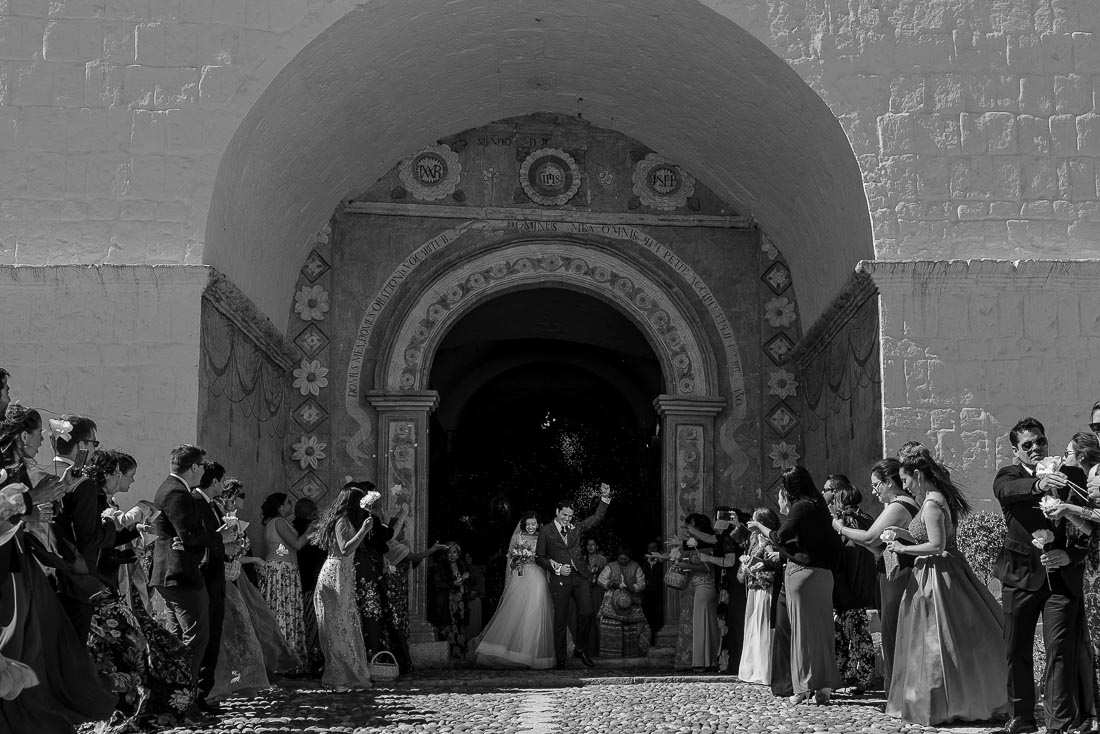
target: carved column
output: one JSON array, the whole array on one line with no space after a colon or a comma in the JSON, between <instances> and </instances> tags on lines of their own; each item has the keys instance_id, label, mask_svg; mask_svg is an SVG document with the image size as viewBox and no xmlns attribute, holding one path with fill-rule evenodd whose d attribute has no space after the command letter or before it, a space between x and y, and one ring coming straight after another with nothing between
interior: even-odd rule
<instances>
[{"instance_id":1,"label":"carved column","mask_svg":"<svg viewBox=\"0 0 1100 734\"><path fill-rule=\"evenodd\" d=\"M427 536L429 452L428 448L429 416L438 407L439 397L437 391L370 391L366 397L378 413L377 448L378 488L382 492L385 514L392 515L396 510L395 505L406 498L409 504L409 518L402 536L398 538L414 552L423 545ZM426 619L427 590L425 564L413 569L409 587L410 643L434 642L434 634ZM408 492L398 501L389 490L396 484L402 484Z\"/></svg>"},{"instance_id":2,"label":"carved column","mask_svg":"<svg viewBox=\"0 0 1100 734\"><path fill-rule=\"evenodd\" d=\"M654 406L661 418L662 448L662 477L663 537L669 540L678 534L683 517L694 512L710 514L714 505L715 449L715 417L725 409L726 401L724 397L702 396L660 395L654 401ZM678 632L680 605L680 591L665 587L664 608L664 625L658 634L657 645L662 646L674 646Z\"/></svg>"}]
</instances>

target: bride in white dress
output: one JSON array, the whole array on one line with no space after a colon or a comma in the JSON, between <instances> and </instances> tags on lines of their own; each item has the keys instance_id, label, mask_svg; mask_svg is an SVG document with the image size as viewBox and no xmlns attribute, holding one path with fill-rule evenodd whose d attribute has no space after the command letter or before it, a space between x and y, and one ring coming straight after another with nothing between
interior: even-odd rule
<instances>
[{"instance_id":1,"label":"bride in white dress","mask_svg":"<svg viewBox=\"0 0 1100 734\"><path fill-rule=\"evenodd\" d=\"M514 570L511 557L506 566L505 589L496 612L485 630L476 651L476 663L478 667L549 669L555 665L552 607L545 571L532 561L541 523L536 513L528 512L522 516L509 544L510 556L515 548L529 547L532 562L524 564Z\"/></svg>"}]
</instances>

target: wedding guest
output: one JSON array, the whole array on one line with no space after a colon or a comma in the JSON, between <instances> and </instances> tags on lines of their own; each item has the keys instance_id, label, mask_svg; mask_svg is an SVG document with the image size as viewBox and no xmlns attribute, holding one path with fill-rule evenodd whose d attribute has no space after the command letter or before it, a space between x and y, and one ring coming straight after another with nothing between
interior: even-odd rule
<instances>
[{"instance_id":1,"label":"wedding guest","mask_svg":"<svg viewBox=\"0 0 1100 734\"><path fill-rule=\"evenodd\" d=\"M1007 673L1003 665L1002 612L990 593L975 575L956 543L957 522L970 511L969 503L941 466L924 447L906 453L900 471L904 489L921 501L921 508L906 532L895 530L897 537L886 544L889 551L915 557L912 576L900 603L894 665L886 713L923 725L937 725L959 720L988 720L1009 711L1006 691Z\"/></svg>"},{"instance_id":2,"label":"wedding guest","mask_svg":"<svg viewBox=\"0 0 1100 734\"><path fill-rule=\"evenodd\" d=\"M677 558L669 560L680 570L689 573L689 585L680 592L680 622L674 664L677 669L691 669L698 672L711 672L716 670L720 651L721 639L717 613L717 596L714 567L701 558L701 553L713 550L713 546L698 539L700 535L713 535L713 527L709 517L700 513L692 513L685 518L681 531L683 543Z\"/></svg>"},{"instance_id":3,"label":"wedding guest","mask_svg":"<svg viewBox=\"0 0 1100 734\"><path fill-rule=\"evenodd\" d=\"M65 577L71 580L94 573L97 566L100 550L114 546L115 528L109 523L102 522L101 514L107 508L105 498L100 488L80 473L82 469L75 462L85 462L98 445L95 421L79 415L63 415L60 419L72 425L69 438L54 431L51 437L55 453L54 463L59 475L67 471L75 479L59 504L53 524L53 530L58 552L64 560L72 563L76 575ZM58 594L80 639L86 639L90 631L93 605L89 603L89 591L99 586L83 579L78 585L58 584Z\"/></svg>"},{"instance_id":4,"label":"wedding guest","mask_svg":"<svg viewBox=\"0 0 1100 734\"><path fill-rule=\"evenodd\" d=\"M715 567L716 581L719 589L724 592L725 604L721 603L721 592L719 607L725 606L724 620L726 628L722 643L719 666L720 672L737 667L742 652L746 598L745 586L738 579L740 568L740 558L746 549L751 535L744 524L751 518L740 510L727 506L715 507L714 535L695 535L701 540L715 545L712 555L703 554L703 559Z\"/></svg>"},{"instance_id":5,"label":"wedding guest","mask_svg":"<svg viewBox=\"0 0 1100 734\"><path fill-rule=\"evenodd\" d=\"M585 559L588 565L589 577L589 589L593 609L598 611L601 607L605 590L597 582L599 574L608 563L608 558L599 548L596 538L588 538L585 544ZM593 625L593 656L597 658L600 654L600 626L598 622Z\"/></svg>"},{"instance_id":6,"label":"wedding guest","mask_svg":"<svg viewBox=\"0 0 1100 734\"><path fill-rule=\"evenodd\" d=\"M475 562L473 554L467 550L464 555L467 570L470 575L468 580L466 595L467 622L463 632L467 640L471 640L479 635L483 627L483 606L482 601L486 593L486 580L483 566ZM391 597L391 609L393 606L393 601Z\"/></svg>"},{"instance_id":7,"label":"wedding guest","mask_svg":"<svg viewBox=\"0 0 1100 734\"><path fill-rule=\"evenodd\" d=\"M466 651L466 639L462 631L466 622L465 589L469 576L462 558L461 549L457 543L450 541L445 561L433 563L428 582L429 592L428 621L436 627L439 638L448 642L451 657L464 658Z\"/></svg>"},{"instance_id":8,"label":"wedding guest","mask_svg":"<svg viewBox=\"0 0 1100 734\"><path fill-rule=\"evenodd\" d=\"M875 649L869 630L866 610L877 606L877 578L875 558L871 551L845 538L841 556L840 573L841 583L834 583L835 637L836 657L839 671L846 685L857 695L871 688L875 677ZM841 526L864 532L873 524L872 518L861 510L862 493L853 486L838 487L834 494L835 523L839 522Z\"/></svg>"},{"instance_id":9,"label":"wedding guest","mask_svg":"<svg viewBox=\"0 0 1100 734\"><path fill-rule=\"evenodd\" d=\"M0 427L0 555L0 657L30 668L30 674L17 666L12 672L21 671L26 682L35 677L38 684L26 687L14 698L0 698L0 721L12 732L42 732L46 734L72 734L81 723L106 719L114 709L116 696L99 685L96 668L83 640L77 636L38 560L50 555L41 542L22 528L21 517L38 512L33 503L49 504L58 497L61 489L56 483L50 491L35 493L28 508L29 489L26 466L28 444L40 441L41 419L37 412L18 404L10 404Z\"/></svg>"},{"instance_id":10,"label":"wedding guest","mask_svg":"<svg viewBox=\"0 0 1100 734\"><path fill-rule=\"evenodd\" d=\"M746 589L746 601L742 653L739 659L737 671L738 679L745 682L769 685L771 680L772 636L772 600L775 587L776 572L780 567L778 561L769 558L771 543L763 533L752 533L746 554L739 560L738 577ZM775 512L768 508L757 508L750 519L771 531L779 527L779 519Z\"/></svg>"},{"instance_id":11,"label":"wedding guest","mask_svg":"<svg viewBox=\"0 0 1100 734\"><path fill-rule=\"evenodd\" d=\"M665 563L661 556L661 545L659 541L652 540L647 543L645 562L642 566L646 581L646 587L643 593L643 609L651 634L650 644L655 645L657 641L657 635L663 625L664 589L663 579L665 568Z\"/></svg>"},{"instance_id":12,"label":"wedding guest","mask_svg":"<svg viewBox=\"0 0 1100 734\"><path fill-rule=\"evenodd\" d=\"M646 587L646 578L641 566L632 559L629 547L622 543L618 549L617 558L602 568L597 579L598 584L605 591L598 614L601 629L602 653L612 657L624 658L645 656L649 648L651 635L642 607L642 595Z\"/></svg>"},{"instance_id":13,"label":"wedding guest","mask_svg":"<svg viewBox=\"0 0 1100 734\"><path fill-rule=\"evenodd\" d=\"M222 496L225 468L216 461L206 461L203 466L203 473L192 493L200 512L200 517L208 532L215 535L225 528L226 536L211 542L200 563L209 602L209 639L200 667L198 686L199 690L198 708L209 713L220 713L220 707L216 704L206 700L215 685L217 665L221 647L221 639L224 622L226 585L225 562L227 556L238 554L240 549L235 543L237 529L224 523L221 511L214 502Z\"/></svg>"},{"instance_id":14,"label":"wedding guest","mask_svg":"<svg viewBox=\"0 0 1100 734\"><path fill-rule=\"evenodd\" d=\"M131 574L122 572L122 568L138 560L131 544L138 538L138 526L148 520L154 511L151 503L138 505L126 513L118 509L115 497L130 490L137 468L136 461L128 454L118 451L95 451L82 472L102 492L107 516L116 527L115 546L100 555L99 575L107 584L109 597L95 608L87 647L96 662L102 684L119 697L111 718L96 729L99 734L126 734L137 731L153 732L172 727L199 724L202 720L186 715L198 694L192 675L189 654L179 641L152 620L141 601L141 594L148 598L148 589L135 590Z\"/></svg>"},{"instance_id":15,"label":"wedding guest","mask_svg":"<svg viewBox=\"0 0 1100 734\"><path fill-rule=\"evenodd\" d=\"M323 657L320 647L313 601L318 576L327 556L326 551L307 542L298 552L298 566L303 595L303 608L309 671L314 674L323 668ZM301 498L295 503L293 525L300 538L308 533L312 523L317 518L317 505L311 498Z\"/></svg>"},{"instance_id":16,"label":"wedding guest","mask_svg":"<svg viewBox=\"0 0 1100 734\"><path fill-rule=\"evenodd\" d=\"M280 631L291 647L300 662L308 661L304 621L303 600L300 578L297 566L297 553L308 541L308 537L298 535L289 521L293 511L294 501L284 493L279 492L267 495L261 506L261 515L267 552L261 576L261 591L265 600L272 610L278 622Z\"/></svg>"},{"instance_id":17,"label":"wedding guest","mask_svg":"<svg viewBox=\"0 0 1100 734\"><path fill-rule=\"evenodd\" d=\"M394 538L388 541L384 561L387 570L385 576L386 591L391 611L391 641L394 648L393 653L398 662L400 674L406 674L412 671L412 662L408 647L409 631L409 578L412 568L418 566L423 559L447 550L447 545L440 543L436 543L423 550L413 552L405 542L405 526L408 515L408 505L404 503L392 523Z\"/></svg>"},{"instance_id":18,"label":"wedding guest","mask_svg":"<svg viewBox=\"0 0 1100 734\"><path fill-rule=\"evenodd\" d=\"M1079 726L1085 717L1078 680L1080 660L1077 629L1082 613L1084 559L1088 548L1067 536L1065 522L1051 522L1041 513L1040 496L1046 493L1064 501L1069 495L1067 474L1081 473L1077 468L1039 475L1036 467L1047 455L1048 443L1043 425L1033 418L1023 418L1008 432L1016 463L1000 468L994 481L994 493L1003 508L1008 532L994 572L1002 584L1002 605L1005 611L1004 631L1010 675L1008 685L1012 717L1004 730L1010 734L1036 731L1032 643L1038 619L1042 616L1047 661L1043 707L1048 730L1060 731ZM1041 549L1033 543L1037 533L1047 533L1050 540ZM1086 481L1083 474L1074 480L1079 486Z\"/></svg>"},{"instance_id":19,"label":"wedding guest","mask_svg":"<svg viewBox=\"0 0 1100 734\"><path fill-rule=\"evenodd\" d=\"M1097 508L1098 495L1093 493L1088 504L1079 504L1064 501L1050 502L1042 509L1047 518L1053 521L1068 520L1072 525L1066 527L1067 541L1077 546L1086 535L1089 539L1086 568L1083 583L1084 594L1083 617L1075 626L1083 638L1079 646L1088 654L1080 661L1079 677L1082 681L1082 710L1089 713L1090 722L1085 723L1077 730L1092 729L1096 718L1095 696L1100 678L1100 533L1096 532L1100 524L1100 512ZM1100 467L1100 444L1095 433L1075 433L1063 456L1063 467L1077 467L1088 477L1096 476Z\"/></svg>"},{"instance_id":20,"label":"wedding guest","mask_svg":"<svg viewBox=\"0 0 1100 734\"><path fill-rule=\"evenodd\" d=\"M334 501L318 518L309 535L310 540L316 547L327 550L328 554L318 577L314 600L319 636L325 661L322 684L339 691L368 688L372 685L369 669L369 659L360 623L360 616L355 599L355 552L371 530L375 520L372 515L359 512L364 492L350 482L342 488ZM362 517L358 528L351 523L354 517Z\"/></svg>"},{"instance_id":21,"label":"wedding guest","mask_svg":"<svg viewBox=\"0 0 1100 734\"><path fill-rule=\"evenodd\" d=\"M264 561L248 554L250 543L246 532L247 523L238 519L238 513L245 509L241 481L226 477L221 483L222 491L215 501L225 522L235 530L234 542L224 558L225 599L223 624L213 686L208 697L219 701L233 695L250 695L271 685L263 648L249 608L240 590L240 583L250 583L242 572L245 565L264 566ZM209 479L210 465L200 486Z\"/></svg>"},{"instance_id":22,"label":"wedding guest","mask_svg":"<svg viewBox=\"0 0 1100 734\"><path fill-rule=\"evenodd\" d=\"M393 614L389 600L384 570L385 566L384 556L388 548L388 543L394 536L394 530L386 524L378 513L381 496L372 482L364 480L350 483L362 492L360 504L351 510L353 514L349 517L354 527L360 527L367 516L371 516L372 522L366 536L355 550L356 598L364 640L369 660L382 651L388 651L399 658L399 666L411 666L411 660L402 662L399 656L403 654L400 642L394 640L392 624Z\"/></svg>"},{"instance_id":23,"label":"wedding guest","mask_svg":"<svg viewBox=\"0 0 1100 734\"><path fill-rule=\"evenodd\" d=\"M164 602L166 609L165 624L169 631L179 637L191 654L192 673L198 681L210 637L210 601L202 568L202 560L213 549L232 539L234 531L230 527L211 531L204 520L206 510L192 494L191 487L198 484L205 470L203 448L184 443L171 451L171 472L155 493L154 504L160 512L152 521L156 533L149 582ZM217 707L200 697L194 705L204 714L216 713Z\"/></svg>"},{"instance_id":24,"label":"wedding guest","mask_svg":"<svg viewBox=\"0 0 1100 734\"><path fill-rule=\"evenodd\" d=\"M792 702L799 703L812 698L819 704L827 704L840 681L836 663L832 608L833 572L840 560L841 541L831 528L831 517L825 499L807 470L799 465L785 471L781 478L780 511L788 515L777 530L770 530L753 520L749 528L765 534L787 560L785 572L785 598L790 625L790 668L793 691Z\"/></svg>"},{"instance_id":25,"label":"wedding guest","mask_svg":"<svg viewBox=\"0 0 1100 734\"><path fill-rule=\"evenodd\" d=\"M881 535L888 527L907 527L919 510L916 500L903 489L900 476L901 461L889 456L872 466L870 480L872 493L883 506L883 510L867 530L848 527L838 519L833 520L833 528L847 541L852 541L881 554L878 563L881 635L884 666L884 690L889 694L898 622L898 611L903 593L908 584L914 559L910 556L900 555L886 550Z\"/></svg>"}]
</instances>

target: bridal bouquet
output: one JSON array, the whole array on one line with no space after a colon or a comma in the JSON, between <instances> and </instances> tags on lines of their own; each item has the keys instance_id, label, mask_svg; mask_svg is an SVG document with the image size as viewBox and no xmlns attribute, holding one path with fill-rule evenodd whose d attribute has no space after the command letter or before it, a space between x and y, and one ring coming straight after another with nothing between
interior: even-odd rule
<instances>
[{"instance_id":1,"label":"bridal bouquet","mask_svg":"<svg viewBox=\"0 0 1100 734\"><path fill-rule=\"evenodd\" d=\"M509 550L507 555L510 560L510 566L513 571L516 571L518 575L522 576L526 565L533 562L535 557L535 553L529 542L524 540L518 540Z\"/></svg>"}]
</instances>

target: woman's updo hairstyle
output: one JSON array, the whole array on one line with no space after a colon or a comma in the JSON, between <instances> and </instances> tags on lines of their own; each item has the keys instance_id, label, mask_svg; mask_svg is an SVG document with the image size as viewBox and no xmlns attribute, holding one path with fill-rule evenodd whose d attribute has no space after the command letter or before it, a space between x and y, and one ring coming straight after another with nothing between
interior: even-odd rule
<instances>
[{"instance_id":1,"label":"woman's updo hairstyle","mask_svg":"<svg viewBox=\"0 0 1100 734\"><path fill-rule=\"evenodd\" d=\"M97 486L104 487L107 477L116 473L119 469L119 461L110 451L102 450L96 450L89 457L82 471L82 475L92 480Z\"/></svg>"}]
</instances>

